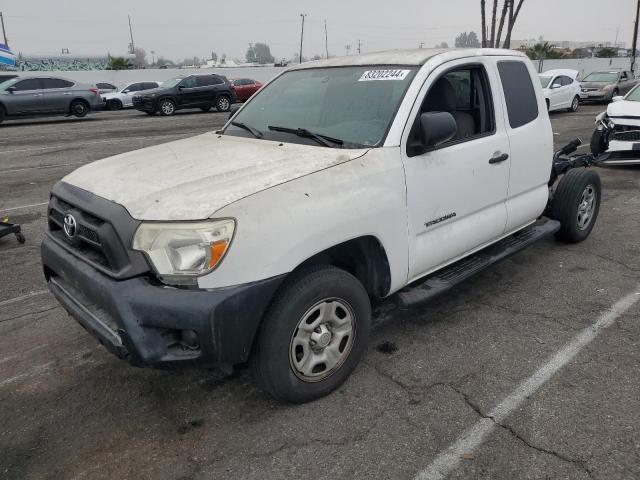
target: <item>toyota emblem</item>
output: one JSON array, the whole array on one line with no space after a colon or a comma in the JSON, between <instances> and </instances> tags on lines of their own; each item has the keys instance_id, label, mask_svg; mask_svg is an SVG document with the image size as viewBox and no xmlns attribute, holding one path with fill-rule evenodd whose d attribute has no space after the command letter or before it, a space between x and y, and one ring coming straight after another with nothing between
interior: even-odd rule
<instances>
[{"instance_id":1,"label":"toyota emblem","mask_svg":"<svg viewBox=\"0 0 640 480\"><path fill-rule=\"evenodd\" d=\"M66 235L69 239L73 239L76 235L77 229L77 224L75 219L73 215L67 214L64 218L64 231Z\"/></svg>"}]
</instances>

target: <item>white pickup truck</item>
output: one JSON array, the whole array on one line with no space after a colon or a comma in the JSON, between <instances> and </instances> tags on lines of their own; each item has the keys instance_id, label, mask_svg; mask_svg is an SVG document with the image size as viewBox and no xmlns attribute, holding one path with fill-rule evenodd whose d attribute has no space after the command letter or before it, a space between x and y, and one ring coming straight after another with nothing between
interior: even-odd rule
<instances>
[{"instance_id":1,"label":"white pickup truck","mask_svg":"<svg viewBox=\"0 0 640 480\"><path fill-rule=\"evenodd\" d=\"M371 300L393 296L402 308L426 301L478 271L550 234L574 243L587 238L596 221L601 195L599 176L585 159L564 158L576 145L554 155L551 125L537 75L526 57L513 51L484 49L436 50L420 49L353 56L303 64L284 71L237 111L222 130L107 158L78 169L53 186L48 212L49 230L42 246L42 261L50 289L70 314L112 352L138 366L172 366L192 363L229 366L250 364L261 387L282 401L305 402L330 393L348 378L366 349L371 323Z\"/></svg>"}]
</instances>

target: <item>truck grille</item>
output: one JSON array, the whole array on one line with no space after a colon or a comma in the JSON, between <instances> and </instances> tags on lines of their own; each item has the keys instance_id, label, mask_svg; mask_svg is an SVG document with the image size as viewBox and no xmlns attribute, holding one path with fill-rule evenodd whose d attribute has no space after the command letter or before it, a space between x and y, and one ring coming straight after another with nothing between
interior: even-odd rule
<instances>
[{"instance_id":1,"label":"truck grille","mask_svg":"<svg viewBox=\"0 0 640 480\"><path fill-rule=\"evenodd\" d=\"M627 141L640 142L640 130L632 130L630 131L614 132L613 136L613 140L623 141Z\"/></svg>"}]
</instances>

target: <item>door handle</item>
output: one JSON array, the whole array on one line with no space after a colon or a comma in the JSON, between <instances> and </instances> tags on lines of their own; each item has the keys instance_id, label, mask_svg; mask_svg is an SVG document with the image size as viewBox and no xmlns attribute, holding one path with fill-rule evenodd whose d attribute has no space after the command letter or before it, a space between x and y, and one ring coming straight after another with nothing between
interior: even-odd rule
<instances>
[{"instance_id":1,"label":"door handle","mask_svg":"<svg viewBox=\"0 0 640 480\"><path fill-rule=\"evenodd\" d=\"M495 164L503 162L509 159L509 155L505 153L493 157L489 160L489 164Z\"/></svg>"},{"instance_id":2,"label":"door handle","mask_svg":"<svg viewBox=\"0 0 640 480\"><path fill-rule=\"evenodd\" d=\"M64 92L63 95L68 96L73 94L73 92Z\"/></svg>"}]
</instances>

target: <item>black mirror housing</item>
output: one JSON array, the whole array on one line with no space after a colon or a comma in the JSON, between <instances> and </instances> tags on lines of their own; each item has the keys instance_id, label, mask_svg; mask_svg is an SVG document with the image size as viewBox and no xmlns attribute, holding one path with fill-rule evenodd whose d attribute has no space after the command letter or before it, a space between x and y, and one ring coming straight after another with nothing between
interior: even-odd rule
<instances>
[{"instance_id":1,"label":"black mirror housing","mask_svg":"<svg viewBox=\"0 0 640 480\"><path fill-rule=\"evenodd\" d=\"M420 126L423 142L423 146L427 149L433 148L454 138L457 133L457 124L452 114L448 112L426 112L421 114L420 119Z\"/></svg>"},{"instance_id":2,"label":"black mirror housing","mask_svg":"<svg viewBox=\"0 0 640 480\"><path fill-rule=\"evenodd\" d=\"M7 88L6 91L10 93L14 93L16 91L16 87L15 86L11 86Z\"/></svg>"}]
</instances>

